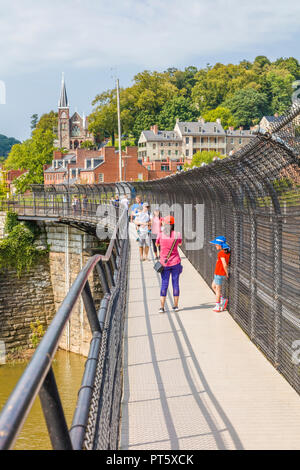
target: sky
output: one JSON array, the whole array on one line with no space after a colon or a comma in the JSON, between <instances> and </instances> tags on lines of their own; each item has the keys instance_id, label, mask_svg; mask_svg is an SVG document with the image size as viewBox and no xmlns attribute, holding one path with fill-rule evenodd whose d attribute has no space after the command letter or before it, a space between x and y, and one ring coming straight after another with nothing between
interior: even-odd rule
<instances>
[{"instance_id":1,"label":"sky","mask_svg":"<svg viewBox=\"0 0 300 470\"><path fill-rule=\"evenodd\" d=\"M257 3L237 0L109 0L22 0L0 0L0 134L24 140L30 136L30 116L35 113L39 115L57 109L62 72L64 72L71 112L88 113L92 110L91 102L96 95L109 88L114 88L117 76L122 87L130 86L135 74L146 69L162 71L170 67L183 68L190 65L205 67L207 63L238 63L244 59L252 60L258 55L267 55L271 61L281 57L296 57L299 61L300 17L300 4L294 0L266 0Z\"/></svg>"}]
</instances>

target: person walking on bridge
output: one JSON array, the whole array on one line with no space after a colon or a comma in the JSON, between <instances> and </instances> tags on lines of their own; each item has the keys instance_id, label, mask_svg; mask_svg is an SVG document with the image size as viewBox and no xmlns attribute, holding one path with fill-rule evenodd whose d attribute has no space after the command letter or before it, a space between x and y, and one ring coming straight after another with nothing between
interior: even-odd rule
<instances>
[{"instance_id":1,"label":"person walking on bridge","mask_svg":"<svg viewBox=\"0 0 300 470\"><path fill-rule=\"evenodd\" d=\"M220 236L213 239L210 243L215 245L218 252L218 256L215 269L214 275L214 279L212 283L212 288L216 295L216 305L213 311L220 312L226 309L228 303L228 299L222 297L221 293L223 284L225 280L229 277L228 267L230 258L230 246L226 243L226 239L224 236Z\"/></svg>"},{"instance_id":2,"label":"person walking on bridge","mask_svg":"<svg viewBox=\"0 0 300 470\"><path fill-rule=\"evenodd\" d=\"M140 258L142 262L150 259L148 257L150 245L150 236L149 229L150 225L149 204L145 202L142 210L135 219L135 223L138 228L139 240Z\"/></svg>"},{"instance_id":3,"label":"person walking on bridge","mask_svg":"<svg viewBox=\"0 0 300 470\"><path fill-rule=\"evenodd\" d=\"M181 258L178 252L178 246L181 246L182 242L182 237L180 233L176 233L174 229L175 220L173 216L168 216L163 218L162 223L163 225L162 230L157 237L156 244L160 249L160 263L165 267L161 273L161 278L162 282L161 285L160 298L161 306L158 313L164 313L165 302L169 284L170 275L172 275L172 282L174 303L173 308L174 311L179 311L179 307L178 307L180 291L179 286L179 277L182 272Z\"/></svg>"}]
</instances>

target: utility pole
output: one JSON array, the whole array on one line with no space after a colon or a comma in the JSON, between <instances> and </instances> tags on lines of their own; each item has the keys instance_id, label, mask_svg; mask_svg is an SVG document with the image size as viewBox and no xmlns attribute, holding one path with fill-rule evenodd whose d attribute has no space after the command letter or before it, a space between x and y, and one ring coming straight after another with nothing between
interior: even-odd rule
<instances>
[{"instance_id":1,"label":"utility pole","mask_svg":"<svg viewBox=\"0 0 300 470\"><path fill-rule=\"evenodd\" d=\"M118 78L116 82L117 84L117 102L118 122L118 126L119 146L119 177L120 183L122 180L122 157L121 138L121 129L120 110L120 101L119 84L119 80Z\"/></svg>"}]
</instances>

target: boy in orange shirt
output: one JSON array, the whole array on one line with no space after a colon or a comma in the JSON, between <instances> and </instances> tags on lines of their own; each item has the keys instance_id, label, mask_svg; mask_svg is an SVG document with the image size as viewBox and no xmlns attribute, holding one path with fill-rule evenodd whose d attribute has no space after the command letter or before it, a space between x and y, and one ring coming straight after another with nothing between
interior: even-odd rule
<instances>
[{"instance_id":1,"label":"boy in orange shirt","mask_svg":"<svg viewBox=\"0 0 300 470\"><path fill-rule=\"evenodd\" d=\"M216 295L216 305L213 311L220 312L226 309L228 303L228 299L222 297L221 294L222 285L225 279L228 279L229 275L228 272L228 268L230 256L230 248L226 242L226 237L220 236L211 241L210 243L215 245L218 252L218 258L216 264L214 275L214 279L212 283L212 288Z\"/></svg>"}]
</instances>

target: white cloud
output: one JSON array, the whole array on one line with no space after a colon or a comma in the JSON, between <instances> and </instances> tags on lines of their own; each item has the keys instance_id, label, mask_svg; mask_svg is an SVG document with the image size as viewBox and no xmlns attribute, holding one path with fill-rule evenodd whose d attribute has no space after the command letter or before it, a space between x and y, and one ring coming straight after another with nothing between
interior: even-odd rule
<instances>
[{"instance_id":1,"label":"white cloud","mask_svg":"<svg viewBox=\"0 0 300 470\"><path fill-rule=\"evenodd\" d=\"M50 1L22 0L0 0L0 27L1 35L0 52L2 73L9 75L54 66L63 69L64 65L83 68L121 66L133 64L143 67L160 68L169 64L188 63L190 57L206 57L212 54L220 54L224 52L241 53L245 56L256 48L261 52L267 45L288 42L298 33L300 21L300 4L290 0L284 2L276 0L266 0L259 4L236 0L110 0L54 0Z\"/></svg>"}]
</instances>

